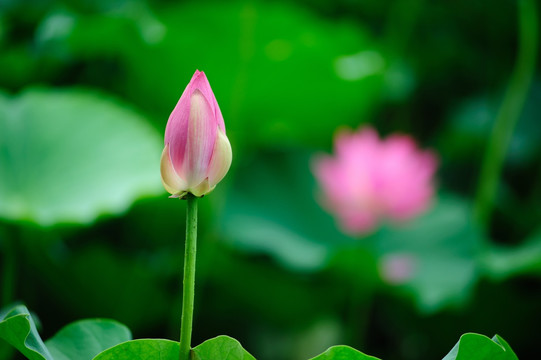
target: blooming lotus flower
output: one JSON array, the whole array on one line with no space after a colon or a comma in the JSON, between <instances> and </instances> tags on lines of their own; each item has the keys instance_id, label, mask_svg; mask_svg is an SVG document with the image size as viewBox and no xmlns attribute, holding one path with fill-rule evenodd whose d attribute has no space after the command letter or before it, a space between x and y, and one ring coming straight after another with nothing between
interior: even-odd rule
<instances>
[{"instance_id":1,"label":"blooming lotus flower","mask_svg":"<svg viewBox=\"0 0 541 360\"><path fill-rule=\"evenodd\" d=\"M338 133L335 143L335 156L322 155L315 158L313 164L313 171L322 190L322 203L331 213L335 214L342 229L349 234L363 234L371 231L384 219L402 221L412 218L424 211L429 205L434 192L433 177L437 167L437 158L432 152L419 150L414 140L407 135L393 135L384 140L380 139L376 131L368 126L356 132L342 131Z\"/></svg>"},{"instance_id":2,"label":"blooming lotus flower","mask_svg":"<svg viewBox=\"0 0 541 360\"><path fill-rule=\"evenodd\" d=\"M232 160L232 150L226 134L224 121L217 102L204 72L196 71L170 116L165 131L165 146L161 159L161 170L162 182L166 190L174 197L182 198L190 193L198 197L205 195L214 189L217 183L221 181L228 171Z\"/></svg>"}]
</instances>

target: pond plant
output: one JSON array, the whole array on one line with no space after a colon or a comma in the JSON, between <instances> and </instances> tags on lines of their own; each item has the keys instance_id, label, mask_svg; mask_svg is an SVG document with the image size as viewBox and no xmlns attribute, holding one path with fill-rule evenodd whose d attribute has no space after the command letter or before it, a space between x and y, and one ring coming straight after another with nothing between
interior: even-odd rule
<instances>
[{"instance_id":1,"label":"pond plant","mask_svg":"<svg viewBox=\"0 0 541 360\"><path fill-rule=\"evenodd\" d=\"M185 200L187 205L181 328L180 342L164 339L132 339L130 330L114 320L94 319L78 321L65 327L49 340L42 341L31 314L24 305L19 305L0 315L0 337L17 349L30 360L207 360L246 360L255 359L234 339L227 336L218 336L192 348L191 343L194 304L197 230L197 200L210 193L228 172L232 161L232 149L226 134L224 119L204 72L196 71L169 118L165 133L165 145L161 159L161 169L162 181L171 198ZM413 201L397 208L387 207L382 209L401 218L424 207L432 192L429 181L435 169L435 160L431 153L417 153L409 138L394 138L388 144L388 156L410 157L423 169ZM493 339L473 333L463 335L457 344L443 360L464 359L474 360L491 359L513 360L518 359L507 343L497 335ZM335 173L330 167L337 165L329 158L319 160L316 170L330 196L338 199L333 206L344 208L341 198L334 190L341 187L347 191L347 174L342 179L346 184L333 184L328 172ZM336 360L343 359L362 360L377 359L347 346L333 346L313 360ZM368 137L368 145L379 146L377 135L370 128L353 135L341 135L338 141L339 153L346 146L363 146L363 138ZM358 219L339 213L345 219L343 224L347 229L364 230L373 226L377 218ZM366 155L379 156L375 153L368 151ZM368 215L378 216L380 212L372 212Z\"/></svg>"},{"instance_id":2,"label":"pond plant","mask_svg":"<svg viewBox=\"0 0 541 360\"><path fill-rule=\"evenodd\" d=\"M227 336L218 336L193 347L191 341L196 273L197 225L197 202L212 191L228 172L232 162L232 149L226 134L225 124L217 101L204 72L196 71L170 116L165 132L165 142L161 160L161 174L163 185L173 199L182 200L186 203L186 230L180 335L180 341L165 339L133 339L131 332L125 325L110 319L90 319L77 321L66 326L45 342L41 339L34 317L25 305L15 305L0 312L0 338L16 349L29 360L246 360L256 359L236 340ZM336 157L322 156L313 161L313 169L323 191L322 203L329 211L333 212L344 231L355 234L369 232L383 220L401 221L415 216L427 207L433 193L433 176L438 162L431 152L419 150L409 137L391 137L382 142L374 130L365 128L356 133L341 132L336 139ZM482 225L488 222L503 157L509 141L508 137L516 122L532 77L536 48L537 21L534 1L523 0L519 2L520 36L520 49L517 64L495 126L481 171L480 185L475 207L476 220ZM507 341L497 335L491 338L473 333L465 333L442 360L518 360ZM338 345L331 348L311 360L378 360L349 346ZM401 269L408 266L398 257L394 262L399 271L395 281L400 281ZM398 176L408 180L401 188L387 180ZM3 283L3 301L10 300L9 281ZM40 221L47 224L50 220L44 213ZM37 98L41 96L37 93L28 95ZM386 166L398 163L399 167Z\"/></svg>"}]
</instances>

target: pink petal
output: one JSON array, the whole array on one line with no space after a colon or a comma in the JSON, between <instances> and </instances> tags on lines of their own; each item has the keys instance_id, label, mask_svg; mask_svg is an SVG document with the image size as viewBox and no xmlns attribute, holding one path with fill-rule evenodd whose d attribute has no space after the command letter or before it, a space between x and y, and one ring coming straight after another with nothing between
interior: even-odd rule
<instances>
[{"instance_id":1,"label":"pink petal","mask_svg":"<svg viewBox=\"0 0 541 360\"><path fill-rule=\"evenodd\" d=\"M357 210L353 211L339 211L339 221L345 233L353 235L370 233L376 226L378 222L378 218L376 213L369 211L360 211Z\"/></svg>"},{"instance_id":2,"label":"pink petal","mask_svg":"<svg viewBox=\"0 0 541 360\"><path fill-rule=\"evenodd\" d=\"M214 187L210 187L208 179L204 179L200 184L194 187L190 188L190 193L197 197L200 197L208 193L214 189Z\"/></svg>"},{"instance_id":3,"label":"pink petal","mask_svg":"<svg viewBox=\"0 0 541 360\"><path fill-rule=\"evenodd\" d=\"M207 174L209 185L210 187L214 187L216 184L222 180L228 171L231 165L232 159L232 151L230 143L226 135L219 129L218 129L212 157L209 166Z\"/></svg>"},{"instance_id":4,"label":"pink petal","mask_svg":"<svg viewBox=\"0 0 541 360\"><path fill-rule=\"evenodd\" d=\"M217 122L218 127L225 133L225 126L222 114L213 92L206 76L204 72L195 71L197 72L192 79L193 84L192 85L194 90L197 89L202 92L212 108L212 112Z\"/></svg>"},{"instance_id":5,"label":"pink petal","mask_svg":"<svg viewBox=\"0 0 541 360\"><path fill-rule=\"evenodd\" d=\"M164 142L170 146L170 151L171 161L175 170L179 175L182 170L187 141L188 131L188 122L190 115L190 105L194 79L198 76L199 72L197 70L190 82L184 90L178 102L170 115L166 126Z\"/></svg>"},{"instance_id":6,"label":"pink petal","mask_svg":"<svg viewBox=\"0 0 541 360\"><path fill-rule=\"evenodd\" d=\"M162 182L166 190L167 191L172 194L175 195L181 194L187 190L186 182L177 174L172 165L170 158L169 145L166 145L162 153L160 166Z\"/></svg>"},{"instance_id":7,"label":"pink petal","mask_svg":"<svg viewBox=\"0 0 541 360\"><path fill-rule=\"evenodd\" d=\"M188 123L188 135L182 174L184 174L189 187L196 186L200 184L207 176L207 171L213 151L216 137L217 126L211 106L202 92L196 89L191 96L189 120Z\"/></svg>"}]
</instances>

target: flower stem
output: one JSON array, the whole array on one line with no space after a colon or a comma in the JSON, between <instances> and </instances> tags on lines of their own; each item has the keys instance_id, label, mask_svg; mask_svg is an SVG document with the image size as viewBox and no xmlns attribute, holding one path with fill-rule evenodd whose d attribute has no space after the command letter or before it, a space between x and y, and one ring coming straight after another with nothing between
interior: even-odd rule
<instances>
[{"instance_id":1,"label":"flower stem","mask_svg":"<svg viewBox=\"0 0 541 360\"><path fill-rule=\"evenodd\" d=\"M481 226L488 227L493 204L506 151L509 145L513 131L521 113L532 79L535 69L535 62L537 50L538 25L536 5L534 0L518 0L519 46L518 55L510 81L494 125L484 157L481 170L479 183L474 206L474 213L475 219Z\"/></svg>"},{"instance_id":2,"label":"flower stem","mask_svg":"<svg viewBox=\"0 0 541 360\"><path fill-rule=\"evenodd\" d=\"M181 325L180 342L180 360L190 360L191 341L193 317L194 301L195 278L197 231L197 198L189 193L187 199L186 228L186 239L184 265L183 295Z\"/></svg>"}]
</instances>

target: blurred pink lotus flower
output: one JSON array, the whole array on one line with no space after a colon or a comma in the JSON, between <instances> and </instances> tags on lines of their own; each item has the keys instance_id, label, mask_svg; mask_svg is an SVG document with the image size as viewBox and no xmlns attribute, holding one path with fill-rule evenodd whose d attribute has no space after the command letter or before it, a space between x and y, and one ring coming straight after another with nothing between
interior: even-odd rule
<instances>
[{"instance_id":1,"label":"blurred pink lotus flower","mask_svg":"<svg viewBox=\"0 0 541 360\"><path fill-rule=\"evenodd\" d=\"M416 266L415 256L405 253L395 253L386 255L380 259L380 275L384 281L392 285L397 285L406 283L413 277Z\"/></svg>"},{"instance_id":2,"label":"blurred pink lotus flower","mask_svg":"<svg viewBox=\"0 0 541 360\"><path fill-rule=\"evenodd\" d=\"M433 177L437 167L437 158L432 152L419 150L414 140L406 135L392 135L384 140L380 139L376 131L370 127L365 127L356 132L345 130L340 131L335 140L335 156L319 155L314 160L312 168L322 190L322 204L336 216L342 229L349 234L357 235L370 232L384 219L388 219L400 221L407 220L423 212L429 205L434 192Z\"/></svg>"},{"instance_id":3,"label":"blurred pink lotus flower","mask_svg":"<svg viewBox=\"0 0 541 360\"><path fill-rule=\"evenodd\" d=\"M182 198L190 193L198 197L205 195L214 189L217 183L223 179L230 167L232 159L232 150L226 134L224 121L217 102L205 74L197 69L170 116L165 131L165 146L161 159L161 170L162 182L166 190L174 197Z\"/></svg>"}]
</instances>

